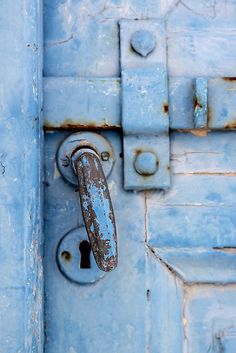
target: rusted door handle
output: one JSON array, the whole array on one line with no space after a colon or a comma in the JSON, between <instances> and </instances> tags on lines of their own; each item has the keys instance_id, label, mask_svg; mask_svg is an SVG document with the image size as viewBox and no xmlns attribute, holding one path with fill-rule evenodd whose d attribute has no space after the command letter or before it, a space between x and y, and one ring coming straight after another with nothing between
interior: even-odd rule
<instances>
[{"instance_id":1,"label":"rusted door handle","mask_svg":"<svg viewBox=\"0 0 236 353\"><path fill-rule=\"evenodd\" d=\"M91 148L86 147L77 150L71 155L73 167L78 179L78 185L83 217L93 253L97 264L100 269L107 272L113 270L117 265L117 237L114 213L107 183L98 154Z\"/></svg>"}]
</instances>

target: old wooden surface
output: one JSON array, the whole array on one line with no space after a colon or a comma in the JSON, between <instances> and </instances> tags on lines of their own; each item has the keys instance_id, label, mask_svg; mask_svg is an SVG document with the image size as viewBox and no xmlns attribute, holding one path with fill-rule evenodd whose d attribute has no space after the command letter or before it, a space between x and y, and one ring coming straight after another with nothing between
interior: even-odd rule
<instances>
[{"instance_id":1,"label":"old wooden surface","mask_svg":"<svg viewBox=\"0 0 236 353\"><path fill-rule=\"evenodd\" d=\"M55 154L59 144L68 132L50 132L46 133L45 157L46 175L45 210L45 267L46 353L63 352L75 353L138 352L169 353L234 352L236 320L235 303L235 248L236 244L235 229L235 132L215 132L208 134L196 130L194 134L175 132L171 134L171 162L172 184L170 191L164 192L133 193L124 191L122 186L121 139L119 132L109 132L105 134L112 143L116 156L115 167L108 181L116 215L119 244L119 268L93 286L79 286L70 282L59 272L55 259L56 247L62 236L72 228L82 224L81 212L74 189L63 181L55 164ZM45 0L45 90L53 100L48 99L45 113L46 127L52 130L58 126L64 129L75 127L74 121L79 113L82 129L85 122L90 121L92 129L96 129L96 111L98 115L98 127L104 127L111 118L113 128L120 127L120 84L118 20L122 18L136 19L161 18L166 19L168 48L168 73L176 79L185 78L188 88L196 77L235 77L236 32L235 28L236 4L234 0L225 1L215 0L131 1L53 1ZM183 101L177 99L178 106L184 105L175 127L181 127L183 117L191 129L193 102L188 103L188 93ZM67 102L71 99L72 103L57 107L56 103L57 91ZM213 96L211 103L216 115L219 110L218 99ZM84 100L77 100L77 86L84 92ZM179 88L174 84L173 91ZM93 89L87 91L89 84ZM219 100L223 98L218 92Z\"/></svg>"},{"instance_id":2,"label":"old wooden surface","mask_svg":"<svg viewBox=\"0 0 236 353\"><path fill-rule=\"evenodd\" d=\"M41 110L41 74L42 70L41 59L42 50L41 31L41 2L37 0L23 1L1 1L0 22L1 35L0 42L0 138L0 241L0 274L1 278L0 291L0 351L4 353L43 352L43 332L42 309L43 304L42 289L42 249L41 226L42 221L41 208L41 184L40 177L42 165L40 152L41 128L40 118Z\"/></svg>"}]
</instances>

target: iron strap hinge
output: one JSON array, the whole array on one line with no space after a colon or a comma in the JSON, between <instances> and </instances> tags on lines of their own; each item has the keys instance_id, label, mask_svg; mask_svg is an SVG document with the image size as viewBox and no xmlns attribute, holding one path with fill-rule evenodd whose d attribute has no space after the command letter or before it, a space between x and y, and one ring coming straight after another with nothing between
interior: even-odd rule
<instances>
[{"instance_id":1,"label":"iron strap hinge","mask_svg":"<svg viewBox=\"0 0 236 353\"><path fill-rule=\"evenodd\" d=\"M169 142L168 86L167 77L166 52L166 39L164 22L157 20L120 20L120 43L121 83L122 107L122 118L124 161L124 186L126 190L168 189L170 185L170 170L169 163L170 159ZM158 32L158 41L156 36Z\"/></svg>"}]
</instances>

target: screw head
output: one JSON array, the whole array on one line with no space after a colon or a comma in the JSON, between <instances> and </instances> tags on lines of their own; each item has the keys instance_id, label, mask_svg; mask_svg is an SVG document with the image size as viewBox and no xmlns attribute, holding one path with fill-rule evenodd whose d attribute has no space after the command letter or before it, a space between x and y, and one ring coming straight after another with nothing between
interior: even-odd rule
<instances>
[{"instance_id":1,"label":"screw head","mask_svg":"<svg viewBox=\"0 0 236 353\"><path fill-rule=\"evenodd\" d=\"M102 161L108 161L110 157L110 156L109 152L105 151L101 153L101 157Z\"/></svg>"},{"instance_id":2,"label":"screw head","mask_svg":"<svg viewBox=\"0 0 236 353\"><path fill-rule=\"evenodd\" d=\"M154 34L149 31L145 30L138 30L140 31L136 31L131 37L131 45L132 47L135 51L137 53L144 57L148 56L155 48L156 46L156 38Z\"/></svg>"},{"instance_id":3,"label":"screw head","mask_svg":"<svg viewBox=\"0 0 236 353\"><path fill-rule=\"evenodd\" d=\"M70 165L70 160L68 156L65 156L61 158L62 166L67 167Z\"/></svg>"},{"instance_id":4,"label":"screw head","mask_svg":"<svg viewBox=\"0 0 236 353\"><path fill-rule=\"evenodd\" d=\"M140 152L142 153L138 154L134 162L134 166L137 173L143 176L149 176L153 175L157 172L158 166L158 160L156 155L152 152Z\"/></svg>"}]
</instances>

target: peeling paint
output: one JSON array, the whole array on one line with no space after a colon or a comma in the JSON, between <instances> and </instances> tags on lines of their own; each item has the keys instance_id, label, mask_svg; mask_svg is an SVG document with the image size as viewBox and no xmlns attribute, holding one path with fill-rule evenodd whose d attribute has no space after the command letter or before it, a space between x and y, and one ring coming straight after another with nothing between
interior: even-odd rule
<instances>
[{"instance_id":1,"label":"peeling paint","mask_svg":"<svg viewBox=\"0 0 236 353\"><path fill-rule=\"evenodd\" d=\"M88 149L81 153L75 163L78 177L78 186L80 197L82 210L85 223L94 256L99 268L104 271L109 271L113 269L117 266L117 240L115 219L106 179L103 172L102 167L97 155Z\"/></svg>"}]
</instances>

